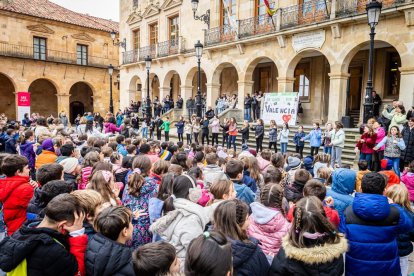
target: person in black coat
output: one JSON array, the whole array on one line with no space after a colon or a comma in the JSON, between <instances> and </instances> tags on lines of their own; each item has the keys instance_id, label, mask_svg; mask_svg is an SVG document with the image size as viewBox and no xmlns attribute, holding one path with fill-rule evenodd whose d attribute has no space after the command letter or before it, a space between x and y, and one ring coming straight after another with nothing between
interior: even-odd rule
<instances>
[{"instance_id":1,"label":"person in black coat","mask_svg":"<svg viewBox=\"0 0 414 276\"><path fill-rule=\"evenodd\" d=\"M242 135L242 145L245 144L247 144L249 137L249 124L247 120L245 120L243 124L243 126L240 130L240 132Z\"/></svg>"},{"instance_id":2,"label":"person in black coat","mask_svg":"<svg viewBox=\"0 0 414 276\"><path fill-rule=\"evenodd\" d=\"M215 116L215 114L214 110L210 107L209 108L206 112L206 116L209 121Z\"/></svg>"},{"instance_id":3,"label":"person in black coat","mask_svg":"<svg viewBox=\"0 0 414 276\"><path fill-rule=\"evenodd\" d=\"M207 144L208 146L209 142L209 120L207 114L207 112L205 116L204 115L204 119L201 123L202 138L201 136L201 138L203 146L206 138Z\"/></svg>"},{"instance_id":4,"label":"person in black coat","mask_svg":"<svg viewBox=\"0 0 414 276\"><path fill-rule=\"evenodd\" d=\"M250 121L251 119L251 111L252 99L250 95L251 94L247 94L244 101L244 120Z\"/></svg>"},{"instance_id":5,"label":"person in black coat","mask_svg":"<svg viewBox=\"0 0 414 276\"><path fill-rule=\"evenodd\" d=\"M258 119L257 121L257 125L251 129L255 131L256 147L256 152L262 151L263 149L263 145L262 147L264 135L264 123L262 119Z\"/></svg>"},{"instance_id":6,"label":"person in black coat","mask_svg":"<svg viewBox=\"0 0 414 276\"><path fill-rule=\"evenodd\" d=\"M382 105L382 100L380 96L375 92L377 91L372 91L373 107L373 112L375 117L378 117L379 115L380 106Z\"/></svg>"},{"instance_id":7,"label":"person in black coat","mask_svg":"<svg viewBox=\"0 0 414 276\"><path fill-rule=\"evenodd\" d=\"M409 120L407 125L405 125L401 133L403 139L406 146L405 150L401 151L401 156L400 167L401 171L403 171L405 166L407 166L410 162L414 160L414 117L411 117Z\"/></svg>"},{"instance_id":8,"label":"person in black coat","mask_svg":"<svg viewBox=\"0 0 414 276\"><path fill-rule=\"evenodd\" d=\"M282 239L282 246L277 254L274 258L268 275L272 276L305 275L331 275L333 276L342 275L344 271L344 262L343 255L348 249L347 241L343 235L338 233L334 227L326 217L322 203L318 198L314 196L302 198L296 205L294 213L294 217L289 234Z\"/></svg>"},{"instance_id":9,"label":"person in black coat","mask_svg":"<svg viewBox=\"0 0 414 276\"><path fill-rule=\"evenodd\" d=\"M133 249L124 244L132 238L133 227L131 222L132 218L132 214L130 209L120 206L110 207L103 210L97 217L94 223L97 233L89 240L85 256L86 275L93 276L131 276L135 275L132 262L132 253Z\"/></svg>"},{"instance_id":10,"label":"person in black coat","mask_svg":"<svg viewBox=\"0 0 414 276\"><path fill-rule=\"evenodd\" d=\"M234 199L232 200L227 200L218 205L214 213L214 230L222 233L229 238L228 239L232 247L234 275L258 276L267 275L269 268L269 263L259 244L258 240L247 236L247 230L249 223L249 205L238 199Z\"/></svg>"},{"instance_id":11,"label":"person in black coat","mask_svg":"<svg viewBox=\"0 0 414 276\"><path fill-rule=\"evenodd\" d=\"M178 109L182 109L183 105L183 100L179 94L178 97L178 98L176 102L176 108Z\"/></svg>"},{"instance_id":12,"label":"person in black coat","mask_svg":"<svg viewBox=\"0 0 414 276\"><path fill-rule=\"evenodd\" d=\"M228 142L228 137L229 123L227 118L224 118L224 120L223 124L220 124L220 126L222 129L223 138L222 142L222 146L223 148L225 144L226 146Z\"/></svg>"},{"instance_id":13,"label":"person in black coat","mask_svg":"<svg viewBox=\"0 0 414 276\"><path fill-rule=\"evenodd\" d=\"M303 196L303 190L306 183L311 178L311 174L305 169L297 169L295 173L293 183L285 187L285 198L286 198L288 202L291 202L295 203L300 200Z\"/></svg>"},{"instance_id":14,"label":"person in black coat","mask_svg":"<svg viewBox=\"0 0 414 276\"><path fill-rule=\"evenodd\" d=\"M164 122L163 121L158 115L154 123L157 137L157 141L158 139L160 142L162 134L162 130L161 126L162 126Z\"/></svg>"}]
</instances>

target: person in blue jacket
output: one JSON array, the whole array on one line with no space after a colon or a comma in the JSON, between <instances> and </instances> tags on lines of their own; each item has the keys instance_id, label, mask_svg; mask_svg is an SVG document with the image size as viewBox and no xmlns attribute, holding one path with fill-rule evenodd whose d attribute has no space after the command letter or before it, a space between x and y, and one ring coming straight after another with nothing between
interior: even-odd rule
<instances>
[{"instance_id":1,"label":"person in blue jacket","mask_svg":"<svg viewBox=\"0 0 414 276\"><path fill-rule=\"evenodd\" d=\"M357 193L353 202L345 211L341 216L339 231L345 234L349 244L349 248L345 258L345 275L382 275L386 276L391 275L401 275L397 238L400 234L408 232L413 226L411 220L401 206L393 203L389 204L389 199L383 195L386 184L384 177L374 171L363 176L361 185L362 193Z\"/></svg>"},{"instance_id":2,"label":"person in blue jacket","mask_svg":"<svg viewBox=\"0 0 414 276\"><path fill-rule=\"evenodd\" d=\"M179 120L175 125L176 129L177 127L178 140L182 142L183 142L184 126L184 121L182 116L181 115Z\"/></svg>"},{"instance_id":3,"label":"person in blue jacket","mask_svg":"<svg viewBox=\"0 0 414 276\"><path fill-rule=\"evenodd\" d=\"M303 126L299 126L298 129L298 130L295 134L293 140L296 147L296 153L299 153L302 160L303 157L303 153L304 145L305 144L304 139L306 135L303 130Z\"/></svg>"},{"instance_id":4,"label":"person in blue jacket","mask_svg":"<svg viewBox=\"0 0 414 276\"><path fill-rule=\"evenodd\" d=\"M341 168L334 170L332 177L332 187L329 189L327 189L327 195L333 198L334 202L334 206L338 213L342 214L347 207L352 204L354 198L352 195L355 189L356 174L353 170Z\"/></svg>"},{"instance_id":5,"label":"person in blue jacket","mask_svg":"<svg viewBox=\"0 0 414 276\"><path fill-rule=\"evenodd\" d=\"M319 123L314 123L313 126L314 127L309 134L305 136L302 140L303 141L305 141L310 140L311 152L311 156L318 154L319 149L321 145L322 139L322 132L320 128Z\"/></svg>"},{"instance_id":6,"label":"person in blue jacket","mask_svg":"<svg viewBox=\"0 0 414 276\"><path fill-rule=\"evenodd\" d=\"M239 160L231 160L227 163L226 167L226 171L225 172L230 179L234 184L234 188L237 194L237 198L243 201L248 204L250 204L254 201L256 196L255 192L244 183L242 182L243 174L243 162Z\"/></svg>"}]
</instances>

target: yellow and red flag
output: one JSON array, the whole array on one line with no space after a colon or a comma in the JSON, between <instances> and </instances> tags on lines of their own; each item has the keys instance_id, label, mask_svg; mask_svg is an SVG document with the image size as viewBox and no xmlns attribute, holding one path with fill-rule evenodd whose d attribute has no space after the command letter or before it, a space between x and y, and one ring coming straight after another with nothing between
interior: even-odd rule
<instances>
[{"instance_id":1,"label":"yellow and red flag","mask_svg":"<svg viewBox=\"0 0 414 276\"><path fill-rule=\"evenodd\" d=\"M273 9L271 8L269 3L268 0L264 0L264 3L266 7L266 11L268 15L272 17L275 13L276 13L277 9Z\"/></svg>"}]
</instances>

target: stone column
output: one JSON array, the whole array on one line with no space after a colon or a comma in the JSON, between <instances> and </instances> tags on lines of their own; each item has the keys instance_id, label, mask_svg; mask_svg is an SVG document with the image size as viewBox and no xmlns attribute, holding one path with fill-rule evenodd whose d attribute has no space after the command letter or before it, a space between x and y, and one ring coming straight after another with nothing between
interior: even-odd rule
<instances>
[{"instance_id":1,"label":"stone column","mask_svg":"<svg viewBox=\"0 0 414 276\"><path fill-rule=\"evenodd\" d=\"M398 69L401 73L400 86L399 97L399 101L401 101L407 110L414 106L414 67L402 67Z\"/></svg>"},{"instance_id":2,"label":"stone column","mask_svg":"<svg viewBox=\"0 0 414 276\"><path fill-rule=\"evenodd\" d=\"M345 114L346 108L346 93L348 81L350 74L346 73L329 73L330 81L329 96L328 121L331 122L340 121Z\"/></svg>"},{"instance_id":3,"label":"stone column","mask_svg":"<svg viewBox=\"0 0 414 276\"><path fill-rule=\"evenodd\" d=\"M192 95L193 86L180 86L180 90L181 96L183 99L183 108L184 110L183 115L188 116L188 111L186 107L186 102Z\"/></svg>"},{"instance_id":4,"label":"stone column","mask_svg":"<svg viewBox=\"0 0 414 276\"><path fill-rule=\"evenodd\" d=\"M253 89L254 81L238 81L238 107L240 110L244 110L244 100L247 95L248 94L252 95L253 93Z\"/></svg>"},{"instance_id":5,"label":"stone column","mask_svg":"<svg viewBox=\"0 0 414 276\"><path fill-rule=\"evenodd\" d=\"M57 94L57 102L58 106L57 110L58 114L63 111L67 114L70 114L70 109L69 111L70 104L69 100L70 96L70 94ZM46 99L45 99L46 101L48 100Z\"/></svg>"},{"instance_id":6,"label":"stone column","mask_svg":"<svg viewBox=\"0 0 414 276\"><path fill-rule=\"evenodd\" d=\"M277 77L278 85L278 92L294 92L296 91L293 91L293 87L295 79L294 77L284 77L280 76L282 77Z\"/></svg>"},{"instance_id":7,"label":"stone column","mask_svg":"<svg viewBox=\"0 0 414 276\"><path fill-rule=\"evenodd\" d=\"M212 107L214 110L215 106L215 102L218 97L220 93L220 89L221 85L219 84L208 83L206 84L207 90L206 109L208 109L208 107Z\"/></svg>"},{"instance_id":8,"label":"stone column","mask_svg":"<svg viewBox=\"0 0 414 276\"><path fill-rule=\"evenodd\" d=\"M170 95L170 87L160 87L159 89L160 93L159 98L161 102L166 96L166 95Z\"/></svg>"}]
</instances>

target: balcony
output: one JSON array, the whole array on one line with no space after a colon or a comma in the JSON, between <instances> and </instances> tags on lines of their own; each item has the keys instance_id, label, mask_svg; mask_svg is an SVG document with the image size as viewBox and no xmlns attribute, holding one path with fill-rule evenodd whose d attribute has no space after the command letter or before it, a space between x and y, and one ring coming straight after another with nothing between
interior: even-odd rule
<instances>
[{"instance_id":1,"label":"balcony","mask_svg":"<svg viewBox=\"0 0 414 276\"><path fill-rule=\"evenodd\" d=\"M284 29L299 26L317 23L323 21L328 20L329 18L328 8L324 0L318 0L314 1L310 1L299 5L292 6L282 9L281 14L281 29ZM330 2L326 1L328 3Z\"/></svg>"},{"instance_id":2,"label":"balcony","mask_svg":"<svg viewBox=\"0 0 414 276\"><path fill-rule=\"evenodd\" d=\"M224 25L222 26L210 29L205 31L205 45L206 47L224 43L232 42L236 40L236 31L232 29L230 25Z\"/></svg>"},{"instance_id":3,"label":"balcony","mask_svg":"<svg viewBox=\"0 0 414 276\"><path fill-rule=\"evenodd\" d=\"M166 57L166 56L178 54L179 50L179 40L177 39L172 39L174 40L170 40L158 43L157 56L160 57Z\"/></svg>"},{"instance_id":4,"label":"balcony","mask_svg":"<svg viewBox=\"0 0 414 276\"><path fill-rule=\"evenodd\" d=\"M42 61L69 64L84 66L107 68L109 64L118 65L118 60L99 57L88 55L87 60L87 64L85 65L78 64L77 55L76 53L65 52L48 49L46 51L44 59L35 58L34 51L33 47L18 45L11 44L0 42L0 56L14 57L19 58L29 59Z\"/></svg>"},{"instance_id":5,"label":"balcony","mask_svg":"<svg viewBox=\"0 0 414 276\"><path fill-rule=\"evenodd\" d=\"M336 16L339 17L344 17L352 15L356 15L366 13L366 4L370 1L368 0L340 0L342 1L337 1L337 9ZM407 1L403 0L384 0L382 1L383 7L383 9L389 9L387 8L397 7L397 6L405 3Z\"/></svg>"},{"instance_id":6,"label":"balcony","mask_svg":"<svg viewBox=\"0 0 414 276\"><path fill-rule=\"evenodd\" d=\"M239 38L244 38L258 35L262 34L266 34L271 32L276 31L277 14L276 14L271 17L266 14L242 20L239 21Z\"/></svg>"}]
</instances>

